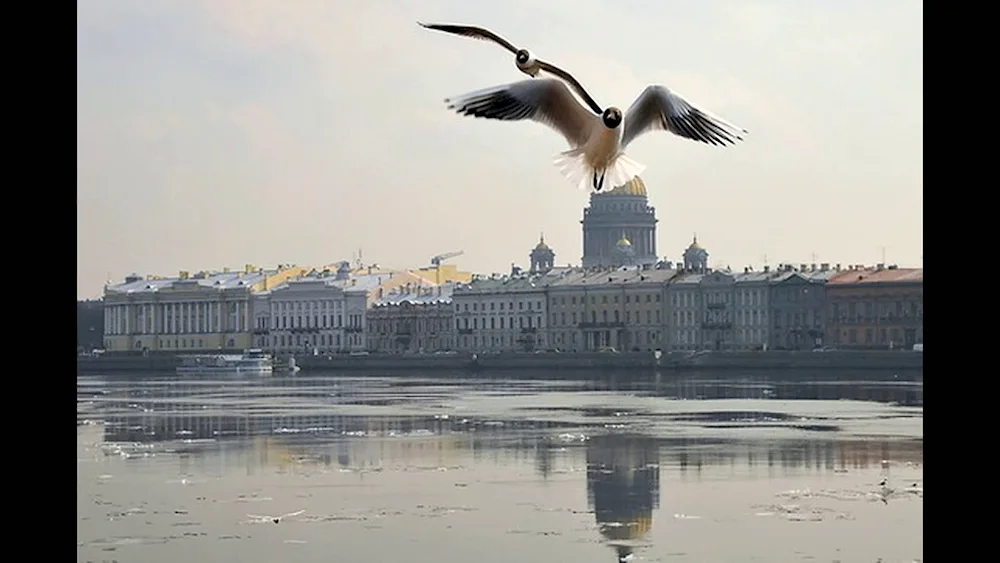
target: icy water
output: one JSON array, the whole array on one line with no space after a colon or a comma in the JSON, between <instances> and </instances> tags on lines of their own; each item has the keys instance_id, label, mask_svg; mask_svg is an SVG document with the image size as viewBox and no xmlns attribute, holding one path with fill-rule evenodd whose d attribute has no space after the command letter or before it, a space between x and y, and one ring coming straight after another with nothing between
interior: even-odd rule
<instances>
[{"instance_id":1,"label":"icy water","mask_svg":"<svg viewBox=\"0 0 1000 563\"><path fill-rule=\"evenodd\" d=\"M749 378L594 376L590 380L432 377L150 378L78 377L77 516L78 561L159 562L487 562L744 561L908 562L923 559L922 377L845 381L790 374L777 378L760 376Z\"/></svg>"}]
</instances>

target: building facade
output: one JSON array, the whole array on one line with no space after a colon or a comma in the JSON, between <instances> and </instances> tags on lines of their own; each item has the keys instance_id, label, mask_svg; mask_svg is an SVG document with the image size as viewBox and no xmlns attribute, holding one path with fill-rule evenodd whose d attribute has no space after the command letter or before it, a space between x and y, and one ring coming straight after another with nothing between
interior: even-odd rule
<instances>
[{"instance_id":1,"label":"building facade","mask_svg":"<svg viewBox=\"0 0 1000 563\"><path fill-rule=\"evenodd\" d=\"M470 284L457 284L452 295L457 350L476 352L494 352L531 351L548 347L547 328L546 285L558 276L560 269L553 269L543 274L518 274L475 278Z\"/></svg>"},{"instance_id":2,"label":"building facade","mask_svg":"<svg viewBox=\"0 0 1000 563\"><path fill-rule=\"evenodd\" d=\"M106 286L104 293L104 346L108 353L133 353L219 351L239 351L252 346L253 306L253 295L307 271L297 266L280 266L275 270L264 270L247 265L243 271L198 272L193 275L183 271L175 278L129 276L123 283Z\"/></svg>"},{"instance_id":3,"label":"building facade","mask_svg":"<svg viewBox=\"0 0 1000 563\"><path fill-rule=\"evenodd\" d=\"M376 301L368 311L368 345L370 351L380 353L424 353L453 350L454 346L454 309L452 299L454 284L449 283L431 287L403 287L395 289Z\"/></svg>"},{"instance_id":4,"label":"building facade","mask_svg":"<svg viewBox=\"0 0 1000 563\"><path fill-rule=\"evenodd\" d=\"M598 351L612 349L622 351L650 351L663 349L665 341L664 327L666 315L663 287L677 274L675 270L634 267L602 270L565 270L547 286L550 316L549 333L553 347L569 351Z\"/></svg>"},{"instance_id":5,"label":"building facade","mask_svg":"<svg viewBox=\"0 0 1000 563\"><path fill-rule=\"evenodd\" d=\"M922 268L899 268L893 265L887 266L879 265L873 268L853 266L830 278L826 286L826 295L828 315L827 332L833 345L842 348L873 349L904 348L911 349L913 345L923 342L923 290Z\"/></svg>"},{"instance_id":6,"label":"building facade","mask_svg":"<svg viewBox=\"0 0 1000 563\"><path fill-rule=\"evenodd\" d=\"M582 264L584 268L601 268L631 265L655 265L658 261L656 250L656 225L655 208L648 205L647 191L643 180L638 176L626 184L605 192L591 194L589 207L585 209L582 221L583 239L583 251ZM623 240L629 244L618 244Z\"/></svg>"},{"instance_id":7,"label":"building facade","mask_svg":"<svg viewBox=\"0 0 1000 563\"><path fill-rule=\"evenodd\" d=\"M798 267L789 264L779 266L778 271L771 281L770 315L772 320L769 347L778 350L807 350L823 346L826 341L826 297L825 293L827 281L838 272L827 264L817 265L802 264Z\"/></svg>"}]
</instances>

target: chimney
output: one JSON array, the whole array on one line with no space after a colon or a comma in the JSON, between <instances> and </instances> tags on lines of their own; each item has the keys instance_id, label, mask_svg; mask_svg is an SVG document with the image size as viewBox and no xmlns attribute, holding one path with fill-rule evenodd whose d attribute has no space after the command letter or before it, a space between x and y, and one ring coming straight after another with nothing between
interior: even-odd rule
<instances>
[{"instance_id":1,"label":"chimney","mask_svg":"<svg viewBox=\"0 0 1000 563\"><path fill-rule=\"evenodd\" d=\"M763 268L764 273L769 273L770 271L770 266L766 265Z\"/></svg>"},{"instance_id":2,"label":"chimney","mask_svg":"<svg viewBox=\"0 0 1000 563\"><path fill-rule=\"evenodd\" d=\"M830 263L821 263L820 266L820 271L824 272L829 271L830 267Z\"/></svg>"},{"instance_id":3,"label":"chimney","mask_svg":"<svg viewBox=\"0 0 1000 563\"><path fill-rule=\"evenodd\" d=\"M251 264L245 264L244 273L249 274L253 272L254 268L255 267Z\"/></svg>"},{"instance_id":4,"label":"chimney","mask_svg":"<svg viewBox=\"0 0 1000 563\"><path fill-rule=\"evenodd\" d=\"M817 264L813 263L810 266L810 270L811 272L815 272L817 269Z\"/></svg>"},{"instance_id":5,"label":"chimney","mask_svg":"<svg viewBox=\"0 0 1000 563\"><path fill-rule=\"evenodd\" d=\"M230 273L230 269L228 266L223 268L223 273Z\"/></svg>"},{"instance_id":6,"label":"chimney","mask_svg":"<svg viewBox=\"0 0 1000 563\"><path fill-rule=\"evenodd\" d=\"M187 271L180 271L178 276L180 280L185 280L189 278L189 272Z\"/></svg>"},{"instance_id":7,"label":"chimney","mask_svg":"<svg viewBox=\"0 0 1000 563\"><path fill-rule=\"evenodd\" d=\"M800 266L799 271L804 272L808 271L808 265L806 264L800 264Z\"/></svg>"},{"instance_id":8,"label":"chimney","mask_svg":"<svg viewBox=\"0 0 1000 563\"><path fill-rule=\"evenodd\" d=\"M838 273L841 269L841 263L840 265L839 263L835 265L835 271L838 271Z\"/></svg>"},{"instance_id":9,"label":"chimney","mask_svg":"<svg viewBox=\"0 0 1000 563\"><path fill-rule=\"evenodd\" d=\"M382 299L384 295L383 288L379 287L381 288L378 288L378 298L381 299Z\"/></svg>"},{"instance_id":10,"label":"chimney","mask_svg":"<svg viewBox=\"0 0 1000 563\"><path fill-rule=\"evenodd\" d=\"M886 268L884 263L878 263L876 267L876 270L880 271Z\"/></svg>"}]
</instances>

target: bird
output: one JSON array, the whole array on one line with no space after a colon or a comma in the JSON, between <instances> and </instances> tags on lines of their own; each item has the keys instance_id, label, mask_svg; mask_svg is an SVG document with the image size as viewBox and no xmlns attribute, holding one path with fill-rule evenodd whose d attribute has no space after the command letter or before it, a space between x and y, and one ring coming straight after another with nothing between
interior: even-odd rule
<instances>
[{"instance_id":1,"label":"bird","mask_svg":"<svg viewBox=\"0 0 1000 563\"><path fill-rule=\"evenodd\" d=\"M884 504L888 504L887 498L891 495L893 491L888 485L888 478L883 477L879 484L879 498Z\"/></svg>"},{"instance_id":2,"label":"bird","mask_svg":"<svg viewBox=\"0 0 1000 563\"><path fill-rule=\"evenodd\" d=\"M546 61L537 59L530 50L517 47L501 36L485 28L467 25L445 24L429 24L421 22L417 22L421 27L475 39L494 42L514 54L515 58L515 66L522 72L532 78L537 78L543 71L563 79L572 86L575 91L596 114L601 114L602 109L577 80L574 76L553 64Z\"/></svg>"},{"instance_id":3,"label":"bird","mask_svg":"<svg viewBox=\"0 0 1000 563\"><path fill-rule=\"evenodd\" d=\"M280 521L286 518L290 518L301 514L305 512L305 510L299 510L299 511L288 513L278 516L265 516L249 514L246 516L257 521L265 521L269 520L276 524L280 523Z\"/></svg>"},{"instance_id":4,"label":"bird","mask_svg":"<svg viewBox=\"0 0 1000 563\"><path fill-rule=\"evenodd\" d=\"M684 138L720 146L742 141L747 131L693 105L677 92L660 85L648 85L624 114L618 107L609 106L598 115L590 112L575 99L565 83L555 79L545 78L521 81L480 90L445 100L448 108L462 115L505 121L531 120L547 125L564 136L571 148L558 154L554 163L566 178L585 191L588 180L595 191L600 191L607 179L615 187L624 185L647 168L623 152L638 136L656 130L667 131Z\"/></svg>"}]
</instances>

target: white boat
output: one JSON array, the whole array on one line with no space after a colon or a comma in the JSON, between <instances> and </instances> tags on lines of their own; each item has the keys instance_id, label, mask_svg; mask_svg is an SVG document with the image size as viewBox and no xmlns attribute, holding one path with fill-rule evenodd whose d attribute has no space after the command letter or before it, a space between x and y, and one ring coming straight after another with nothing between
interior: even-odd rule
<instances>
[{"instance_id":1,"label":"white boat","mask_svg":"<svg viewBox=\"0 0 1000 563\"><path fill-rule=\"evenodd\" d=\"M242 355L230 354L200 354L180 356L181 364L176 369L177 374L212 374L217 373L255 375L271 375L273 371L273 364L271 356L258 349L251 349L245 351Z\"/></svg>"}]
</instances>

